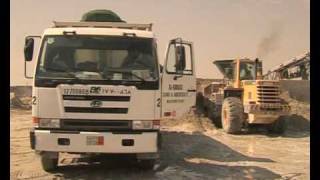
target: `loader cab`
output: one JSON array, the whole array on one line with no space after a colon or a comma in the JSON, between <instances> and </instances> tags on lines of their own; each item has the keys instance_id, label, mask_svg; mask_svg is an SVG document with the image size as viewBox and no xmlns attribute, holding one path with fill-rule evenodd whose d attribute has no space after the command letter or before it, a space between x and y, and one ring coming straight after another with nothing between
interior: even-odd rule
<instances>
[{"instance_id":1,"label":"loader cab","mask_svg":"<svg viewBox=\"0 0 320 180\"><path fill-rule=\"evenodd\" d=\"M235 69L235 71L239 71L239 73L237 72L233 73L239 75L239 80L251 80L260 79L262 74L262 62L258 60L253 61L248 59L245 59L241 60L236 60L236 62L234 62L239 64L238 68Z\"/></svg>"},{"instance_id":2,"label":"loader cab","mask_svg":"<svg viewBox=\"0 0 320 180\"><path fill-rule=\"evenodd\" d=\"M233 59L231 60L219 60L212 62L215 64L226 79L230 80L235 88L240 88L241 81L244 80L252 80L261 79L262 73L262 62L256 59L257 60L243 59Z\"/></svg>"}]
</instances>

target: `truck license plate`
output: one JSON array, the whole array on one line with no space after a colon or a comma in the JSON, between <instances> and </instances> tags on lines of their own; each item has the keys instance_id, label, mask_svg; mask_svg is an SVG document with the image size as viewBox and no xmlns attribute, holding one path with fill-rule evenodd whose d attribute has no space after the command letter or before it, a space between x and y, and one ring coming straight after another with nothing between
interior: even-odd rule
<instances>
[{"instance_id":1,"label":"truck license plate","mask_svg":"<svg viewBox=\"0 0 320 180\"><path fill-rule=\"evenodd\" d=\"M87 145L104 145L104 137L102 136L87 136Z\"/></svg>"}]
</instances>

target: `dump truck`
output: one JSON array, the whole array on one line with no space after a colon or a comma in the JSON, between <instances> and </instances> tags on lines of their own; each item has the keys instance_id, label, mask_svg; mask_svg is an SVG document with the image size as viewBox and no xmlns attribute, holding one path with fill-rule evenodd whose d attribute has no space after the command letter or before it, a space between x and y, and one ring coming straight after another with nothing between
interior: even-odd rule
<instances>
[{"instance_id":1,"label":"dump truck","mask_svg":"<svg viewBox=\"0 0 320 180\"><path fill-rule=\"evenodd\" d=\"M241 59L217 60L213 62L218 68L224 77L223 83L217 84L215 89L212 84L204 88L204 102L207 113L212 116L213 122L218 127L222 127L225 132L233 134L241 133L242 128L257 125L261 125L265 127L270 131L276 133L284 133L286 126L286 122L283 116L290 114L290 107L280 96L279 80L264 80L262 77L262 62L258 59L253 60L246 58Z\"/></svg>"},{"instance_id":2,"label":"dump truck","mask_svg":"<svg viewBox=\"0 0 320 180\"><path fill-rule=\"evenodd\" d=\"M51 171L58 168L59 152L86 155L94 154L121 155L133 155L141 166L147 168L152 168L159 157L159 150L161 146L160 119L166 118L175 119L192 110L195 104L196 92L196 83L193 46L192 42L186 41L179 38L172 39L167 47L163 68L159 65L156 39L152 29L152 24L137 24L127 23L119 18L116 14L108 10L97 10L84 15L80 22L54 22L52 27L45 29L41 36L26 36L24 52L25 60L25 78L33 78L32 107L32 119L34 127L30 131L30 139L31 147L41 158L42 167L46 171ZM35 59L35 70L32 77L27 71L27 63ZM33 58L36 38L40 40L38 54Z\"/></svg>"}]
</instances>

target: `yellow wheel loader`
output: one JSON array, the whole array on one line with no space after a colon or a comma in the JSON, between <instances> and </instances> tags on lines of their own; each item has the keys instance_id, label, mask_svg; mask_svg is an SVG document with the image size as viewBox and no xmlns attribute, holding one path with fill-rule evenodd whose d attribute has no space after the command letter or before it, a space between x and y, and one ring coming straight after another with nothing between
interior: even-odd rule
<instances>
[{"instance_id":1,"label":"yellow wheel loader","mask_svg":"<svg viewBox=\"0 0 320 180\"><path fill-rule=\"evenodd\" d=\"M223 100L221 104L221 123L222 127L227 133L234 134L240 133L243 127L255 124L263 124L271 131L277 133L283 133L285 129L286 125L285 121L282 117L290 113L290 107L284 100L280 98L280 94L279 81L273 80L263 80L262 75L262 62L257 59L253 60L247 59L233 59L231 60L218 60L213 62L223 74L227 82L220 92L222 93Z\"/></svg>"}]
</instances>

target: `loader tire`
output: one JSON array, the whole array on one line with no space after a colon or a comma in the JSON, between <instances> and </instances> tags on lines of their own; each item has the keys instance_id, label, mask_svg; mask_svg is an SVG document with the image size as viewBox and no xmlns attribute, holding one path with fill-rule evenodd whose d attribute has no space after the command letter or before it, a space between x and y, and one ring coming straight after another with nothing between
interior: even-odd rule
<instances>
[{"instance_id":1,"label":"loader tire","mask_svg":"<svg viewBox=\"0 0 320 180\"><path fill-rule=\"evenodd\" d=\"M240 99L238 98L233 97L229 97L225 99L224 99L222 107L221 115L222 121L222 126L224 131L230 134L235 134L240 133L243 125L243 119L244 111L242 103Z\"/></svg>"},{"instance_id":2,"label":"loader tire","mask_svg":"<svg viewBox=\"0 0 320 180\"><path fill-rule=\"evenodd\" d=\"M53 171L53 170L57 169L58 165L58 158L52 158L46 155L47 154L42 154L44 155L41 155L41 164L44 171L49 172Z\"/></svg>"},{"instance_id":3,"label":"loader tire","mask_svg":"<svg viewBox=\"0 0 320 180\"><path fill-rule=\"evenodd\" d=\"M208 102L207 108L208 106L207 110L208 114L208 118L212 120L214 119L214 111L215 107L213 102L209 101Z\"/></svg>"},{"instance_id":4,"label":"loader tire","mask_svg":"<svg viewBox=\"0 0 320 180\"><path fill-rule=\"evenodd\" d=\"M215 115L213 121L214 125L218 128L222 128L222 119L220 115L219 116Z\"/></svg>"},{"instance_id":5,"label":"loader tire","mask_svg":"<svg viewBox=\"0 0 320 180\"><path fill-rule=\"evenodd\" d=\"M278 119L269 126L269 132L279 134L283 134L285 132L286 128L286 122L284 117L282 116L281 115Z\"/></svg>"},{"instance_id":6,"label":"loader tire","mask_svg":"<svg viewBox=\"0 0 320 180\"><path fill-rule=\"evenodd\" d=\"M197 112L199 113L203 113L205 108L205 99L202 93L200 92L199 91L196 95L196 104Z\"/></svg>"},{"instance_id":7,"label":"loader tire","mask_svg":"<svg viewBox=\"0 0 320 180\"><path fill-rule=\"evenodd\" d=\"M215 103L214 106L212 121L215 126L215 127L220 128L222 128L222 122L221 111L221 107L216 105Z\"/></svg>"}]
</instances>

